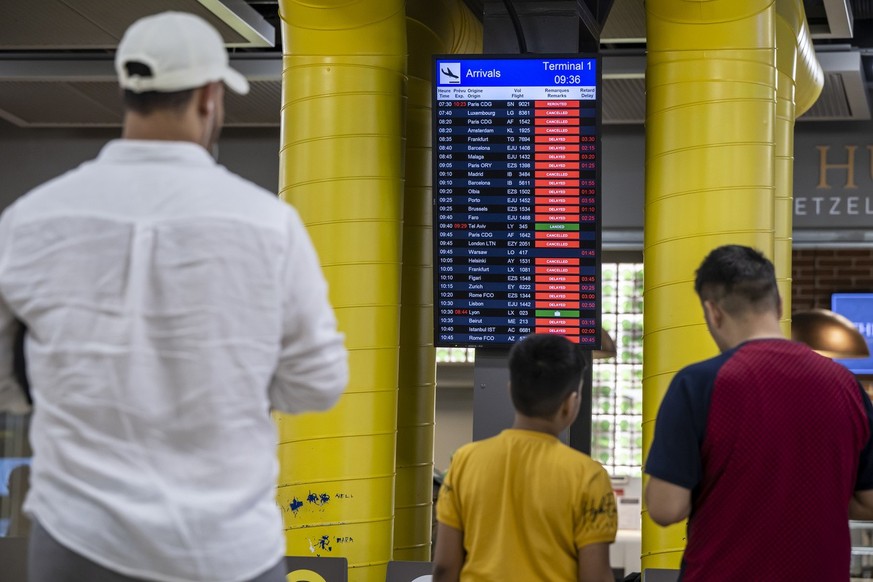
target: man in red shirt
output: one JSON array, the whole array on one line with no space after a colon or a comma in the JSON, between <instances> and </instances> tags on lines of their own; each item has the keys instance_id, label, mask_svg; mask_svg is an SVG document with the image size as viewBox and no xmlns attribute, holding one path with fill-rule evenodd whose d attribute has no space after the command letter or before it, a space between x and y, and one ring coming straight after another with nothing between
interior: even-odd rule
<instances>
[{"instance_id":1,"label":"man in red shirt","mask_svg":"<svg viewBox=\"0 0 873 582\"><path fill-rule=\"evenodd\" d=\"M711 251L697 271L695 285L709 330L722 354L686 367L674 377L659 409L653 442L644 469L649 476L646 498L650 518L662 526L688 519L687 543L680 576L682 582L757 580L799 580L834 581L847 579L850 565L849 507L856 518L873 508L873 447L871 443L871 402L848 369L781 335L781 304L772 263L757 250L730 244Z\"/></svg>"}]
</instances>

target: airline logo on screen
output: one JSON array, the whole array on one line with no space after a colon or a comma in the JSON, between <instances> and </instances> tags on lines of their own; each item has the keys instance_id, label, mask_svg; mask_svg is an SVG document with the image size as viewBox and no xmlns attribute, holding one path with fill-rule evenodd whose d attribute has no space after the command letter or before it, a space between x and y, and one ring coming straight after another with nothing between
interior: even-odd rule
<instances>
[{"instance_id":1,"label":"airline logo on screen","mask_svg":"<svg viewBox=\"0 0 873 582\"><path fill-rule=\"evenodd\" d=\"M440 77L439 84L460 84L461 80L461 62L443 62L440 67Z\"/></svg>"}]
</instances>

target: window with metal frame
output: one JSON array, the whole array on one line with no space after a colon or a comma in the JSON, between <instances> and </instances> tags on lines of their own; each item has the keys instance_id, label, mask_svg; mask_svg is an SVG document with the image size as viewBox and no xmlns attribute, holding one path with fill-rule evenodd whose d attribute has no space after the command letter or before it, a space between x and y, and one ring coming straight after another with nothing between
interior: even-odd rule
<instances>
[{"instance_id":1,"label":"window with metal frame","mask_svg":"<svg viewBox=\"0 0 873 582\"><path fill-rule=\"evenodd\" d=\"M642 460L642 373L643 293L643 263L602 263L602 325L615 341L617 353L615 357L594 361L593 371L592 424L592 457L602 463L611 475L640 476Z\"/></svg>"}]
</instances>

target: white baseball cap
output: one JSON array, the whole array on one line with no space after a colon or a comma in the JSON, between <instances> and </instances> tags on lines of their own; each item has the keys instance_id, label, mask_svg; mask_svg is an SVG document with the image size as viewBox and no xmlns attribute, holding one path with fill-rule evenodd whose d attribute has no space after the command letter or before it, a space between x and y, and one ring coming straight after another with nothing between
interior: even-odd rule
<instances>
[{"instance_id":1,"label":"white baseball cap","mask_svg":"<svg viewBox=\"0 0 873 582\"><path fill-rule=\"evenodd\" d=\"M121 87L137 93L149 91L172 92L197 88L216 81L223 81L227 87L239 94L248 94L249 84L243 75L229 66L229 59L221 36L209 23L194 14L179 12L164 12L139 19L127 29L118 47L115 57L115 66ZM148 67L152 75L142 74L135 70L131 75L126 66L130 63L140 63Z\"/></svg>"}]
</instances>

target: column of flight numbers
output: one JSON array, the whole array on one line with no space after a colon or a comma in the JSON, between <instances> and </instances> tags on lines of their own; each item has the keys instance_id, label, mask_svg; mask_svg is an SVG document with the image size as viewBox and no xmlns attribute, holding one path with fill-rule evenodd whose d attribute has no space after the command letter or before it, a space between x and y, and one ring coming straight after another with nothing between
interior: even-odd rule
<instances>
[{"instance_id":1,"label":"column of flight numbers","mask_svg":"<svg viewBox=\"0 0 873 582\"><path fill-rule=\"evenodd\" d=\"M506 284L506 332L510 343L526 335L535 331L534 294L534 242L533 221L534 201L533 197L534 175L534 101L520 100L509 100L501 103L505 107L506 145L506 171L507 185L505 190L506 234L505 260L507 265Z\"/></svg>"}]
</instances>

